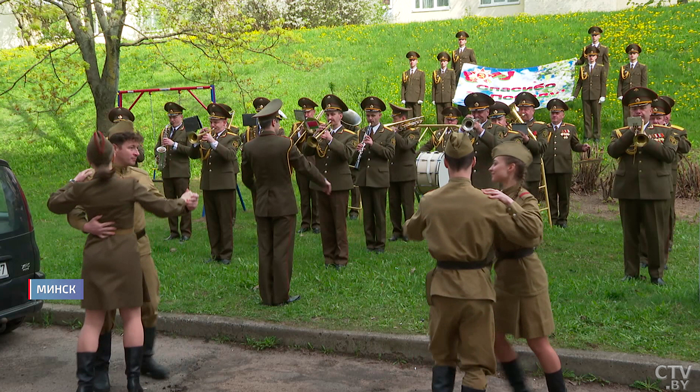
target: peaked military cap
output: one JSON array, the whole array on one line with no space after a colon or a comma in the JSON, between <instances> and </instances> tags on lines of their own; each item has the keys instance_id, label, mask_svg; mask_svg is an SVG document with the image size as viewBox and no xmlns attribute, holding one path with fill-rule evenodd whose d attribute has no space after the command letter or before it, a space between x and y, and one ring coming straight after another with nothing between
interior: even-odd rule
<instances>
[{"instance_id":1,"label":"peaked military cap","mask_svg":"<svg viewBox=\"0 0 700 392\"><path fill-rule=\"evenodd\" d=\"M174 102L168 102L164 105L164 109L168 114L168 116L174 116L181 115L185 109L185 108Z\"/></svg>"},{"instance_id":2,"label":"peaked military cap","mask_svg":"<svg viewBox=\"0 0 700 392\"><path fill-rule=\"evenodd\" d=\"M420 56L417 52L413 51L409 51L406 55L406 59L407 57L410 61L411 60L420 58Z\"/></svg>"},{"instance_id":3,"label":"peaked military cap","mask_svg":"<svg viewBox=\"0 0 700 392\"><path fill-rule=\"evenodd\" d=\"M501 117L507 115L511 112L509 106L502 102L499 101L494 103L494 104L490 106L490 111L489 116L490 118L494 118Z\"/></svg>"},{"instance_id":4,"label":"peaked military cap","mask_svg":"<svg viewBox=\"0 0 700 392\"><path fill-rule=\"evenodd\" d=\"M462 158L470 154L474 151L471 140L470 136L466 133L456 132L451 133L446 145L444 153L448 156L452 158Z\"/></svg>"},{"instance_id":5,"label":"peaked military cap","mask_svg":"<svg viewBox=\"0 0 700 392\"><path fill-rule=\"evenodd\" d=\"M362 109L366 112L382 112L386 109L386 105L382 100L377 97L373 96L369 96L362 101L360 105Z\"/></svg>"},{"instance_id":6,"label":"peaked military cap","mask_svg":"<svg viewBox=\"0 0 700 392\"><path fill-rule=\"evenodd\" d=\"M231 108L226 105L217 103L212 103L207 106L207 110L210 119L228 119L233 117L230 112Z\"/></svg>"},{"instance_id":7,"label":"peaked military cap","mask_svg":"<svg viewBox=\"0 0 700 392\"><path fill-rule=\"evenodd\" d=\"M517 107L524 106L531 106L537 108L540 106L540 102L532 93L526 92L522 92L515 96L515 102Z\"/></svg>"},{"instance_id":8,"label":"peaked military cap","mask_svg":"<svg viewBox=\"0 0 700 392\"><path fill-rule=\"evenodd\" d=\"M667 102L670 106L672 109L675 105L675 100L669 96L659 96L660 99L662 99Z\"/></svg>"},{"instance_id":9,"label":"peaked military cap","mask_svg":"<svg viewBox=\"0 0 700 392\"><path fill-rule=\"evenodd\" d=\"M501 143L492 149L492 155L494 158L500 156L509 156L520 160L524 163L526 167L530 165L533 158L531 153L521 142L511 141L507 141Z\"/></svg>"},{"instance_id":10,"label":"peaked military cap","mask_svg":"<svg viewBox=\"0 0 700 392\"><path fill-rule=\"evenodd\" d=\"M264 119L268 117L277 118L278 115L283 103L280 99L274 99L268 103L265 107L260 110L257 114L253 115L254 118L259 118Z\"/></svg>"},{"instance_id":11,"label":"peaked military cap","mask_svg":"<svg viewBox=\"0 0 700 392\"><path fill-rule=\"evenodd\" d=\"M407 115L407 114L410 110L410 109L403 107L398 106L393 104L390 104L390 106L392 110L392 115Z\"/></svg>"},{"instance_id":12,"label":"peaked military cap","mask_svg":"<svg viewBox=\"0 0 700 392\"><path fill-rule=\"evenodd\" d=\"M558 111L565 111L570 110L568 106L565 102L560 99L556 98L555 98L547 102L546 108L551 112Z\"/></svg>"},{"instance_id":13,"label":"peaked military cap","mask_svg":"<svg viewBox=\"0 0 700 392\"><path fill-rule=\"evenodd\" d=\"M253 100L253 105L256 112L258 112L264 107L271 102L270 101L270 100L264 97L258 97Z\"/></svg>"},{"instance_id":14,"label":"peaked military cap","mask_svg":"<svg viewBox=\"0 0 700 392\"><path fill-rule=\"evenodd\" d=\"M593 34L602 34L603 32L602 28L601 28L597 26L593 26L588 29L588 34L592 35Z\"/></svg>"},{"instance_id":15,"label":"peaked military cap","mask_svg":"<svg viewBox=\"0 0 700 392\"><path fill-rule=\"evenodd\" d=\"M627 91L623 96L622 101L623 105L631 107L639 106L649 104L651 104L653 100L657 99L658 95L654 91L647 88L641 87L636 87Z\"/></svg>"},{"instance_id":16,"label":"peaked military cap","mask_svg":"<svg viewBox=\"0 0 700 392\"><path fill-rule=\"evenodd\" d=\"M471 93L464 99L464 104L471 110L480 110L487 109L496 102L489 96L483 93Z\"/></svg>"},{"instance_id":17,"label":"peaked military cap","mask_svg":"<svg viewBox=\"0 0 700 392\"><path fill-rule=\"evenodd\" d=\"M459 39L460 38L469 38L469 34L464 31L460 31L456 33L455 37Z\"/></svg>"},{"instance_id":18,"label":"peaked military cap","mask_svg":"<svg viewBox=\"0 0 700 392\"><path fill-rule=\"evenodd\" d=\"M441 113L442 114L444 118L458 119L461 115L461 113L458 108L449 106L443 109Z\"/></svg>"},{"instance_id":19,"label":"peaked military cap","mask_svg":"<svg viewBox=\"0 0 700 392\"><path fill-rule=\"evenodd\" d=\"M640 45L636 44L633 43L628 45L625 50L627 54L632 53L641 53L642 51L642 49Z\"/></svg>"},{"instance_id":20,"label":"peaked military cap","mask_svg":"<svg viewBox=\"0 0 700 392\"><path fill-rule=\"evenodd\" d=\"M133 114L129 109L122 107L117 107L109 111L108 115L108 119L112 122L116 122L126 120L134 122L135 118Z\"/></svg>"},{"instance_id":21,"label":"peaked military cap","mask_svg":"<svg viewBox=\"0 0 700 392\"><path fill-rule=\"evenodd\" d=\"M651 104L652 108L652 115L666 115L670 113L671 111L671 107L668 102L661 98L660 98L653 100Z\"/></svg>"},{"instance_id":22,"label":"peaked military cap","mask_svg":"<svg viewBox=\"0 0 700 392\"><path fill-rule=\"evenodd\" d=\"M327 94L322 100L321 106L324 111L337 111L344 112L348 110L347 106L338 96L331 94Z\"/></svg>"},{"instance_id":23,"label":"peaked military cap","mask_svg":"<svg viewBox=\"0 0 700 392\"><path fill-rule=\"evenodd\" d=\"M449 61L451 57L447 52L443 51L444 52L440 52L437 56L437 60L442 61L444 60Z\"/></svg>"},{"instance_id":24,"label":"peaked military cap","mask_svg":"<svg viewBox=\"0 0 700 392\"><path fill-rule=\"evenodd\" d=\"M599 50L596 46L590 45L585 48L585 54L586 56L593 55L597 55L601 52Z\"/></svg>"},{"instance_id":25,"label":"peaked military cap","mask_svg":"<svg viewBox=\"0 0 700 392\"><path fill-rule=\"evenodd\" d=\"M314 101L308 98L304 97L303 97L298 100L298 105L305 111L311 110L318 106Z\"/></svg>"}]
</instances>

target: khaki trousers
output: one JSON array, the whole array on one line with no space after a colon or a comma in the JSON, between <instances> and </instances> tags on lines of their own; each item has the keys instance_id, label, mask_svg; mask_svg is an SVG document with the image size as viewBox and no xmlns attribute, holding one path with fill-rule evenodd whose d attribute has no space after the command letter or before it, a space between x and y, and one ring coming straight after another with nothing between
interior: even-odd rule
<instances>
[{"instance_id":1,"label":"khaki trousers","mask_svg":"<svg viewBox=\"0 0 700 392\"><path fill-rule=\"evenodd\" d=\"M189 187L189 178L163 178L163 188L165 197L169 199L176 199L183 195ZM168 221L171 235L180 236L187 236L191 237L191 212L189 211L179 217L180 224L178 229L178 217L169 217Z\"/></svg>"},{"instance_id":2,"label":"khaki trousers","mask_svg":"<svg viewBox=\"0 0 700 392\"><path fill-rule=\"evenodd\" d=\"M288 299L293 266L293 257L296 215L276 217L256 217L258 241L259 275L259 292L264 305L277 305L285 303Z\"/></svg>"},{"instance_id":3,"label":"khaki trousers","mask_svg":"<svg viewBox=\"0 0 700 392\"><path fill-rule=\"evenodd\" d=\"M233 252L233 227L235 223L236 215L236 189L231 190L223 190L203 191L205 212L207 228L211 251L211 257L215 260L230 260Z\"/></svg>"},{"instance_id":4,"label":"khaki trousers","mask_svg":"<svg viewBox=\"0 0 700 392\"><path fill-rule=\"evenodd\" d=\"M366 247L370 250L384 250L386 241L386 208L387 188L382 188L360 187L360 191L363 202L363 221L366 240Z\"/></svg>"},{"instance_id":5,"label":"khaki trousers","mask_svg":"<svg viewBox=\"0 0 700 392\"><path fill-rule=\"evenodd\" d=\"M410 181L400 182L390 182L389 195L389 204L390 218L392 225L392 236L399 237L399 238L403 236L403 222L404 222L411 218L414 212L414 198L415 180Z\"/></svg>"},{"instance_id":6,"label":"khaki trousers","mask_svg":"<svg viewBox=\"0 0 700 392\"><path fill-rule=\"evenodd\" d=\"M317 190L317 196L319 203L319 212L322 246L325 265L347 265L349 249L348 245L346 216L348 207L348 190L342 191L332 191L331 196Z\"/></svg>"}]
</instances>

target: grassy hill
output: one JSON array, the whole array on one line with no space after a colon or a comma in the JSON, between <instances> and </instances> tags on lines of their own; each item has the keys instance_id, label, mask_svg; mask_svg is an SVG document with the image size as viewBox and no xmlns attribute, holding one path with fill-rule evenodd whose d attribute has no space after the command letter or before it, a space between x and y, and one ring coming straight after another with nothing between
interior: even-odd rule
<instances>
[{"instance_id":1,"label":"grassy hill","mask_svg":"<svg viewBox=\"0 0 700 392\"><path fill-rule=\"evenodd\" d=\"M235 68L237 75L256 88L243 93L234 81L216 82L217 100L231 105L237 112L233 123L240 126L240 114L251 111L250 101L256 96L279 97L285 102L284 110L291 118L297 99L305 95L318 101L331 90L358 112L360 99L371 94L393 103L399 102L400 73L408 67L405 52L416 49L422 56L418 67L429 72L437 67L436 53L456 47L455 31L464 29L472 36L467 45L475 49L479 64L497 67L527 67L575 57L590 40L585 31L594 24L604 28L603 43L611 47L611 73L603 116L603 138L621 123L621 107L615 96L618 68L627 61L623 48L634 41L644 48L639 61L649 66L650 88L676 98L674 122L690 129L690 140L700 142L700 136L694 128L700 122L698 78L700 67L700 30L695 23L700 17L700 2L670 7L633 9L617 12L495 18L474 18L422 23L324 28L297 32L299 40L280 50L286 61L300 61L297 52L303 49L325 60L311 71L296 70L267 57L251 57ZM384 257L365 254L361 222L349 222L351 267L342 274L320 269L320 238L308 234L298 239L293 290L305 295L305 300L291 307L272 309L257 306L257 256L253 214L240 212L235 229L235 263L225 268L200 263L209 253L202 222L195 223L194 240L183 246L164 243L159 238L167 236L167 222L150 218L149 228L162 281L162 311L220 314L325 327L421 333L426 331L427 307L421 293L423 278L433 263L425 251L425 244L390 244ZM574 214L569 231L547 229L540 254L549 271L552 299L558 331L554 341L558 346L640 352L697 360L700 338L696 332L700 308L697 302L697 224L679 223L669 274L670 287L658 289L645 282L622 287L622 237L619 221L602 221ZM66 226L64 217L51 215L44 206L48 195L85 167L85 146L94 126L94 110L88 88L83 89L56 115L41 113L54 75L49 65L40 67L9 94L0 97L0 117L4 119L0 158L8 160L16 171L31 204L45 271L51 278L76 277L80 271L81 235ZM188 81L164 65L158 50L168 58L181 60L194 74L205 75L208 68L217 66L182 44L174 42L167 45L123 49L120 90L209 84L209 80ZM155 135L168 122L161 108L166 101L180 101L190 114L206 120L206 112L187 94L159 93L144 97L134 108L137 126L146 137L146 151L152 151ZM0 51L0 90L4 90L36 59L25 49ZM79 65L70 72L59 75L68 93L83 81ZM575 100L565 120L582 128L580 100ZM432 123L435 109L428 103L423 110ZM148 156L144 168L154 168L153 156ZM537 119L548 120L548 114L540 109ZM198 92L198 97L208 104L208 93ZM125 106L133 102L135 95L125 96ZM250 210L249 191L242 191ZM282 123L289 131L291 120Z\"/></svg>"}]
</instances>

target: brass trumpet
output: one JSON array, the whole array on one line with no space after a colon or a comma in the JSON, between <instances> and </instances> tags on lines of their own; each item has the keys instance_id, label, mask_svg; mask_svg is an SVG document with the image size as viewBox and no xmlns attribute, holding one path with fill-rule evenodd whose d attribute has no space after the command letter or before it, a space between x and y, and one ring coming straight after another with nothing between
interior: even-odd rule
<instances>
[{"instance_id":1,"label":"brass trumpet","mask_svg":"<svg viewBox=\"0 0 700 392\"><path fill-rule=\"evenodd\" d=\"M208 132L206 128L204 128L199 132L201 133L198 133L194 131L190 132L187 134L187 138L190 143L191 144L195 144L200 142L202 137L207 133L209 133L213 135L213 131L209 131Z\"/></svg>"},{"instance_id":2,"label":"brass trumpet","mask_svg":"<svg viewBox=\"0 0 700 392\"><path fill-rule=\"evenodd\" d=\"M320 129L319 125L319 120L324 112L323 110L320 110L316 117L312 119L309 118L305 119L302 125L306 130L308 136L307 141L308 145L313 148L317 148L319 144L320 138L323 133L327 128Z\"/></svg>"},{"instance_id":3,"label":"brass trumpet","mask_svg":"<svg viewBox=\"0 0 700 392\"><path fill-rule=\"evenodd\" d=\"M649 139L648 135L643 131L640 130L640 132L635 134L634 139L634 144L636 148L640 148L645 146L648 143Z\"/></svg>"}]
</instances>

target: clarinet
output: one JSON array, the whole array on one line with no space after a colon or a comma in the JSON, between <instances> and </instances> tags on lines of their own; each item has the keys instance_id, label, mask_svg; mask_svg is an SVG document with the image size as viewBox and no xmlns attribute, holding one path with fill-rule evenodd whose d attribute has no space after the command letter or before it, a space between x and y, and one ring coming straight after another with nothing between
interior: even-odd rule
<instances>
[{"instance_id":1,"label":"clarinet","mask_svg":"<svg viewBox=\"0 0 700 392\"><path fill-rule=\"evenodd\" d=\"M358 154L358 156L355 165L354 164L355 169L359 169L361 159L363 152L365 148L365 145L364 140L361 144L361 148ZM366 135L367 129L371 129L369 125L365 131L365 137Z\"/></svg>"}]
</instances>

